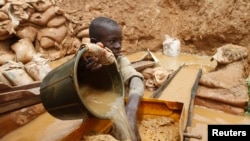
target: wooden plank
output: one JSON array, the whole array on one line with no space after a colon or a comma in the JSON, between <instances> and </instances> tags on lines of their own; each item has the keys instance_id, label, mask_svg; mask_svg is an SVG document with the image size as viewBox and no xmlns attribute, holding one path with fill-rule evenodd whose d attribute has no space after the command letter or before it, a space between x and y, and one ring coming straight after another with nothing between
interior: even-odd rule
<instances>
[{"instance_id":1,"label":"wooden plank","mask_svg":"<svg viewBox=\"0 0 250 141\"><path fill-rule=\"evenodd\" d=\"M28 91L13 91L15 92L0 95L0 114L1 114L9 112L22 108L36 104L41 102L40 96L39 95L35 95Z\"/></svg>"},{"instance_id":2,"label":"wooden plank","mask_svg":"<svg viewBox=\"0 0 250 141\"><path fill-rule=\"evenodd\" d=\"M0 130L0 138L12 131L20 127L25 125L31 121L36 118L40 115L45 112L45 109L41 103L38 104L24 108L5 114L1 114L0 117L0 127L5 130Z\"/></svg>"},{"instance_id":3,"label":"wooden plank","mask_svg":"<svg viewBox=\"0 0 250 141\"><path fill-rule=\"evenodd\" d=\"M0 94L9 92L13 91L22 90L27 90L35 88L40 87L41 83L41 81L36 81L34 82L26 85L18 86L9 86L5 84L1 84L0 82Z\"/></svg>"},{"instance_id":4,"label":"wooden plank","mask_svg":"<svg viewBox=\"0 0 250 141\"><path fill-rule=\"evenodd\" d=\"M187 66L183 66L183 67L175 76L171 82L168 86L168 87L164 89L162 93L158 98L158 99L163 100L176 102L180 102L184 104L184 120L184 129L187 125L190 103L192 99L191 98L192 90L195 83L198 75L199 73L199 69L193 67Z\"/></svg>"},{"instance_id":5,"label":"wooden plank","mask_svg":"<svg viewBox=\"0 0 250 141\"><path fill-rule=\"evenodd\" d=\"M12 91L4 93L1 93L0 96L0 103L8 102L9 101L13 101L17 99L32 97L35 97L33 96L37 94L35 94L30 91L26 90L20 90L16 91Z\"/></svg>"},{"instance_id":6,"label":"wooden plank","mask_svg":"<svg viewBox=\"0 0 250 141\"><path fill-rule=\"evenodd\" d=\"M3 90L10 89L14 87L12 86L2 82L0 82L0 91Z\"/></svg>"},{"instance_id":7,"label":"wooden plank","mask_svg":"<svg viewBox=\"0 0 250 141\"><path fill-rule=\"evenodd\" d=\"M132 63L144 60L148 55L149 55L147 51L141 51L143 52L138 52L128 55L125 56L130 60L131 64Z\"/></svg>"},{"instance_id":8,"label":"wooden plank","mask_svg":"<svg viewBox=\"0 0 250 141\"><path fill-rule=\"evenodd\" d=\"M22 108L39 103L41 102L40 95L40 83L42 82L37 82L29 85L14 87L8 89L4 89L0 91L0 114L1 114Z\"/></svg>"}]
</instances>

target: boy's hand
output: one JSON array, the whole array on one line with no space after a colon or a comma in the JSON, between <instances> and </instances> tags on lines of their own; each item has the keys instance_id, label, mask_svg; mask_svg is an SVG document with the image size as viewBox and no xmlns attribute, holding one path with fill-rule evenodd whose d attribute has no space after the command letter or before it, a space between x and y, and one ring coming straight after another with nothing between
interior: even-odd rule
<instances>
[{"instance_id":1,"label":"boy's hand","mask_svg":"<svg viewBox=\"0 0 250 141\"><path fill-rule=\"evenodd\" d=\"M85 64L85 69L91 71L95 71L101 68L102 66L102 64L98 63L98 59L99 60L97 57L87 57L89 58L85 58L86 66Z\"/></svg>"}]
</instances>

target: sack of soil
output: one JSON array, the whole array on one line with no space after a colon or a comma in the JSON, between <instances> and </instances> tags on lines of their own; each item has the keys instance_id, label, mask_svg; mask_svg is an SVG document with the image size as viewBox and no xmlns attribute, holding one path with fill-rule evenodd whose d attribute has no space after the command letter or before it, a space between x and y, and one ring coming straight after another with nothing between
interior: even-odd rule
<instances>
[{"instance_id":1,"label":"sack of soil","mask_svg":"<svg viewBox=\"0 0 250 141\"><path fill-rule=\"evenodd\" d=\"M15 54L14 52L10 50L10 44L9 40L4 40L6 41L0 41L0 65L2 65L7 62L11 60L12 61L14 61L16 59Z\"/></svg>"},{"instance_id":2,"label":"sack of soil","mask_svg":"<svg viewBox=\"0 0 250 141\"><path fill-rule=\"evenodd\" d=\"M2 82L4 84L10 85L11 86L10 82L5 78L1 72L0 73L0 82Z\"/></svg>"},{"instance_id":3,"label":"sack of soil","mask_svg":"<svg viewBox=\"0 0 250 141\"><path fill-rule=\"evenodd\" d=\"M43 80L44 77L52 70L48 64L49 60L50 59L47 59L43 58L38 55L37 55L33 57L32 61L28 62L30 63L25 64L24 69L25 67L26 72L36 81L40 81Z\"/></svg>"},{"instance_id":4,"label":"sack of soil","mask_svg":"<svg viewBox=\"0 0 250 141\"><path fill-rule=\"evenodd\" d=\"M29 84L33 82L34 81L27 73L24 68L24 66L20 61L19 63L12 61L10 61L5 64L1 66L1 69L0 67L2 73L13 86L17 86Z\"/></svg>"},{"instance_id":5,"label":"sack of soil","mask_svg":"<svg viewBox=\"0 0 250 141\"><path fill-rule=\"evenodd\" d=\"M17 40L19 41L17 42L12 45L11 44L11 49L15 52L16 56L16 60L19 62L21 62L25 64L26 63L32 60L33 56L36 54L33 44L30 39L26 38L22 38L24 39Z\"/></svg>"}]
</instances>

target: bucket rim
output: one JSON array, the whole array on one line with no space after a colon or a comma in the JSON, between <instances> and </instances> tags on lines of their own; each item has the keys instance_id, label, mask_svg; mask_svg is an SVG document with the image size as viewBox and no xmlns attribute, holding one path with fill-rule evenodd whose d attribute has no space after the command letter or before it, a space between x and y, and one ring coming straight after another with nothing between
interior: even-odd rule
<instances>
[{"instance_id":1,"label":"bucket rim","mask_svg":"<svg viewBox=\"0 0 250 141\"><path fill-rule=\"evenodd\" d=\"M74 65L72 74L71 74L73 78L75 90L76 90L77 94L78 97L81 102L82 105L86 108L89 113L95 116L96 116L95 114L91 112L86 104L85 104L80 95L79 86L77 74L78 72L78 65L82 56L82 55L87 49L85 48L83 48L79 50L76 54ZM98 115L97 117L99 117Z\"/></svg>"}]
</instances>

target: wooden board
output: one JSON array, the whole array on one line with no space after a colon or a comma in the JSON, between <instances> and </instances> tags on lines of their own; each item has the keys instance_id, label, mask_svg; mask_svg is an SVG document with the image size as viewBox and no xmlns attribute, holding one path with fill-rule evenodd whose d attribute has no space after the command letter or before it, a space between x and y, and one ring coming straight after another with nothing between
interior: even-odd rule
<instances>
[{"instance_id":1,"label":"wooden board","mask_svg":"<svg viewBox=\"0 0 250 141\"><path fill-rule=\"evenodd\" d=\"M0 90L11 89L13 87L10 85L6 84L2 82L0 82Z\"/></svg>"},{"instance_id":2,"label":"wooden board","mask_svg":"<svg viewBox=\"0 0 250 141\"><path fill-rule=\"evenodd\" d=\"M41 82L39 81L40 82L36 82L26 85L19 86L4 88L5 89L0 89L0 114L2 114L16 110L42 102L41 101L39 94L40 94L40 86Z\"/></svg>"},{"instance_id":3,"label":"wooden board","mask_svg":"<svg viewBox=\"0 0 250 141\"><path fill-rule=\"evenodd\" d=\"M45 109L41 103L34 105L21 109L5 114L0 114L0 128L1 126L3 130L0 130L0 138L1 138L5 135L12 131L16 130L18 128L27 124L36 118L40 115L45 112Z\"/></svg>"},{"instance_id":4,"label":"wooden board","mask_svg":"<svg viewBox=\"0 0 250 141\"><path fill-rule=\"evenodd\" d=\"M35 95L29 91L23 90L18 90L20 91L15 91L2 94L0 94L0 114L2 114L23 108L29 106L40 103L41 101L40 97L39 95Z\"/></svg>"},{"instance_id":5,"label":"wooden board","mask_svg":"<svg viewBox=\"0 0 250 141\"><path fill-rule=\"evenodd\" d=\"M183 66L183 68L177 73L168 86L164 89L162 93L157 99L169 101L180 102L184 104L184 117L183 121L184 127L186 127L188 119L190 102L191 102L191 95L193 87L196 81L197 77L199 73L199 69L187 66Z\"/></svg>"},{"instance_id":6,"label":"wooden board","mask_svg":"<svg viewBox=\"0 0 250 141\"><path fill-rule=\"evenodd\" d=\"M148 52L146 51L141 51L143 52L138 52L128 55L125 56L129 59L129 61L132 63L144 60L147 56L149 56Z\"/></svg>"}]
</instances>

